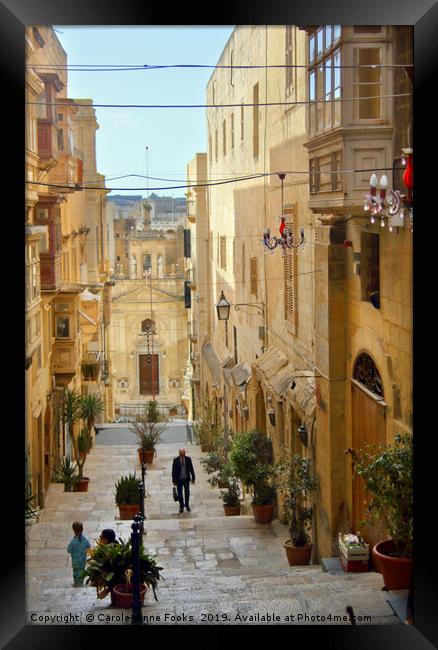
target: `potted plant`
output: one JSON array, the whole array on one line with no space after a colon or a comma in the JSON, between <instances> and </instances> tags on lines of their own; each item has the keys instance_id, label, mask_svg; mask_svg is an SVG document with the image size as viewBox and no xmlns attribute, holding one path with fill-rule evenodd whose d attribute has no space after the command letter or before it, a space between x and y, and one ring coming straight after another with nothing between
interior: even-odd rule
<instances>
[{"instance_id":1,"label":"potted plant","mask_svg":"<svg viewBox=\"0 0 438 650\"><path fill-rule=\"evenodd\" d=\"M221 497L223 502L223 506L224 512L226 516L235 516L240 515L241 510L240 501L240 487L237 480L234 476L229 482L229 484L226 490L221 490Z\"/></svg>"},{"instance_id":2,"label":"potted plant","mask_svg":"<svg viewBox=\"0 0 438 650\"><path fill-rule=\"evenodd\" d=\"M126 476L122 476L115 485L115 502L119 509L120 519L123 520L127 520L131 519L140 511L140 488L141 480L135 477L135 473Z\"/></svg>"},{"instance_id":3,"label":"potted plant","mask_svg":"<svg viewBox=\"0 0 438 650\"><path fill-rule=\"evenodd\" d=\"M126 598L129 594L129 588L125 587L128 572L133 570L131 540L125 541L119 538L118 542L107 544L98 543L91 551L84 572L85 584L96 587L98 599L103 599L110 593L112 604L120 607L132 607L132 596L130 604L126 604ZM161 577L160 572L162 567L157 566L156 561L144 551L143 543L140 543L140 583L143 587L140 592L141 597L143 592L143 598L147 587L151 587L153 591L155 600L157 600L156 591L157 582ZM124 601L120 603L119 598Z\"/></svg>"},{"instance_id":4,"label":"potted plant","mask_svg":"<svg viewBox=\"0 0 438 650\"><path fill-rule=\"evenodd\" d=\"M64 492L72 492L74 483L77 479L76 468L77 470L77 463L73 463L69 457L67 457L62 459L55 470L55 478L56 482L64 484Z\"/></svg>"},{"instance_id":5,"label":"potted plant","mask_svg":"<svg viewBox=\"0 0 438 650\"><path fill-rule=\"evenodd\" d=\"M272 442L263 432L255 430L239 433L233 440L230 453L230 459L234 475L253 491L253 500L252 504L255 521L259 523L269 523L273 518L275 493Z\"/></svg>"},{"instance_id":6,"label":"potted plant","mask_svg":"<svg viewBox=\"0 0 438 650\"><path fill-rule=\"evenodd\" d=\"M218 416L217 410L213 401L206 398L203 403L201 411L201 416L194 425L194 430L197 442L197 443L201 445L201 451L204 452L215 450L219 439L222 433L222 428Z\"/></svg>"},{"instance_id":7,"label":"potted plant","mask_svg":"<svg viewBox=\"0 0 438 650\"><path fill-rule=\"evenodd\" d=\"M285 494L284 504L287 524L290 532L291 539L286 541L284 545L288 561L290 566L309 564L312 548L310 541L310 532L313 514L313 509L310 503L313 494L316 490L317 484L317 479L311 468L310 460L302 457L297 453L286 459L277 469L279 490Z\"/></svg>"},{"instance_id":8,"label":"potted plant","mask_svg":"<svg viewBox=\"0 0 438 650\"><path fill-rule=\"evenodd\" d=\"M354 472L364 480L366 490L370 497L367 507L366 516L367 520L389 535L389 538L377 543L371 551L376 566L383 576L386 590L409 589L412 578L413 529L413 446L412 435L406 434L396 434L393 445L368 446L353 456L354 464Z\"/></svg>"},{"instance_id":9,"label":"potted plant","mask_svg":"<svg viewBox=\"0 0 438 650\"><path fill-rule=\"evenodd\" d=\"M159 441L162 432L165 428L167 423L167 419L159 413L158 406L155 401L149 401L143 412L137 416L135 420L131 423L131 427L136 435L138 440L139 447L138 448L139 462L151 464L156 450L156 445Z\"/></svg>"},{"instance_id":10,"label":"potted plant","mask_svg":"<svg viewBox=\"0 0 438 650\"><path fill-rule=\"evenodd\" d=\"M91 448L92 444L92 438L89 431L86 427L82 429L76 441L77 455L77 462L78 474L73 483L73 492L87 492L90 479L87 477L83 476L83 472L88 452Z\"/></svg>"}]
</instances>

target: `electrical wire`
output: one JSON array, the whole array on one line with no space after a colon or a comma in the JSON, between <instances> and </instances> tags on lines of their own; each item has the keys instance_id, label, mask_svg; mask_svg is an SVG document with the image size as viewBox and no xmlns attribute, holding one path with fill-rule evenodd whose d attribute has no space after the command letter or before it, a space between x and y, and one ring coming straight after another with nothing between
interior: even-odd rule
<instances>
[{"instance_id":1,"label":"electrical wire","mask_svg":"<svg viewBox=\"0 0 438 650\"><path fill-rule=\"evenodd\" d=\"M262 69L308 69L311 67L319 67L318 63L312 66L304 64L287 64L253 65L219 65L197 64L179 64L159 65L137 64L68 64L26 64L26 68L39 69L49 68L72 71L92 71L96 72L117 71L128 71L139 70L146 71L151 70L174 69ZM383 68L400 68L413 67L413 63L386 63L384 64L334 64L330 67L337 68L353 69L368 68L376 69Z\"/></svg>"},{"instance_id":2,"label":"electrical wire","mask_svg":"<svg viewBox=\"0 0 438 650\"><path fill-rule=\"evenodd\" d=\"M190 184L160 187L136 187L130 188L108 187L88 186L77 184L73 185L69 184L65 184L45 183L40 181L30 180L24 180L25 184L46 186L56 188L63 188L77 190L87 190L116 191L128 191L155 190L185 189L205 187L209 187L248 180L253 180L261 178L265 176L276 176L280 172L261 172L257 174L219 181L215 181L204 183ZM317 174L321 175L326 174L335 174L358 173L382 171L393 171L393 166L377 168L325 171L315 172L294 170L280 173L293 174Z\"/></svg>"},{"instance_id":3,"label":"electrical wire","mask_svg":"<svg viewBox=\"0 0 438 650\"><path fill-rule=\"evenodd\" d=\"M245 107L252 107L256 105L261 107L266 106L290 106L332 102L341 102L354 101L358 102L373 99L386 99L400 97L411 97L413 93L397 93L399 94L380 95L348 98L328 99L324 98L312 100L298 100L291 102L270 102L254 104L252 103L223 104L176 104L172 105L168 104L162 105L124 104L99 104L94 102L87 104L81 103L76 105L73 101L68 103L56 102L38 102L26 101L24 105L51 106L59 107L64 106L84 108L145 108L149 109L154 108L169 108L173 109L188 108L218 108Z\"/></svg>"}]
</instances>

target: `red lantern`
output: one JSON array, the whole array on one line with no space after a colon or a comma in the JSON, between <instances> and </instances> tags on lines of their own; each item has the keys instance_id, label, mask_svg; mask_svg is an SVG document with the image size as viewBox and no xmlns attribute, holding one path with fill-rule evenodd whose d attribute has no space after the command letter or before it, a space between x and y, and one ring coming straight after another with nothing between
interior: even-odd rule
<instances>
[{"instance_id":1,"label":"red lantern","mask_svg":"<svg viewBox=\"0 0 438 650\"><path fill-rule=\"evenodd\" d=\"M406 154L406 168L403 175L403 182L407 189L407 197L409 200L412 198L413 182L413 155L412 151Z\"/></svg>"},{"instance_id":2,"label":"red lantern","mask_svg":"<svg viewBox=\"0 0 438 650\"><path fill-rule=\"evenodd\" d=\"M283 234L285 227L285 217L281 217L281 222L279 230L281 236L283 236Z\"/></svg>"}]
</instances>

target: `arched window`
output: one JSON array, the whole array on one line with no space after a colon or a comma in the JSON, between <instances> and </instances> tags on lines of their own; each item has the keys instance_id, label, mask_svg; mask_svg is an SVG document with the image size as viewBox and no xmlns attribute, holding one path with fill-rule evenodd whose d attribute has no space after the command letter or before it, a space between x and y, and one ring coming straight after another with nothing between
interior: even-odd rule
<instances>
[{"instance_id":1,"label":"arched window","mask_svg":"<svg viewBox=\"0 0 438 650\"><path fill-rule=\"evenodd\" d=\"M383 384L380 375L372 358L367 353L361 353L357 358L354 366L353 377L354 379L363 385L370 391L383 399L384 397Z\"/></svg>"}]
</instances>

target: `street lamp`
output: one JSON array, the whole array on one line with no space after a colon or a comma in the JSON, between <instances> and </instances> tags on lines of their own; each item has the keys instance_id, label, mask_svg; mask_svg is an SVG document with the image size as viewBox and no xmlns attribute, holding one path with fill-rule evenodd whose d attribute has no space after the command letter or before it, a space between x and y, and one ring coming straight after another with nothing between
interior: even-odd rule
<instances>
[{"instance_id":1,"label":"street lamp","mask_svg":"<svg viewBox=\"0 0 438 650\"><path fill-rule=\"evenodd\" d=\"M231 305L224 296L224 292L222 291L219 301L216 305L217 313L219 320L228 320L230 311ZM255 307L258 309L257 314L264 316L264 303L238 303L233 305L235 310L239 311L242 306L251 307Z\"/></svg>"},{"instance_id":2,"label":"street lamp","mask_svg":"<svg viewBox=\"0 0 438 650\"><path fill-rule=\"evenodd\" d=\"M219 301L216 306L218 318L220 320L228 320L229 318L229 314L231 305L226 299L222 290L221 295Z\"/></svg>"}]
</instances>

